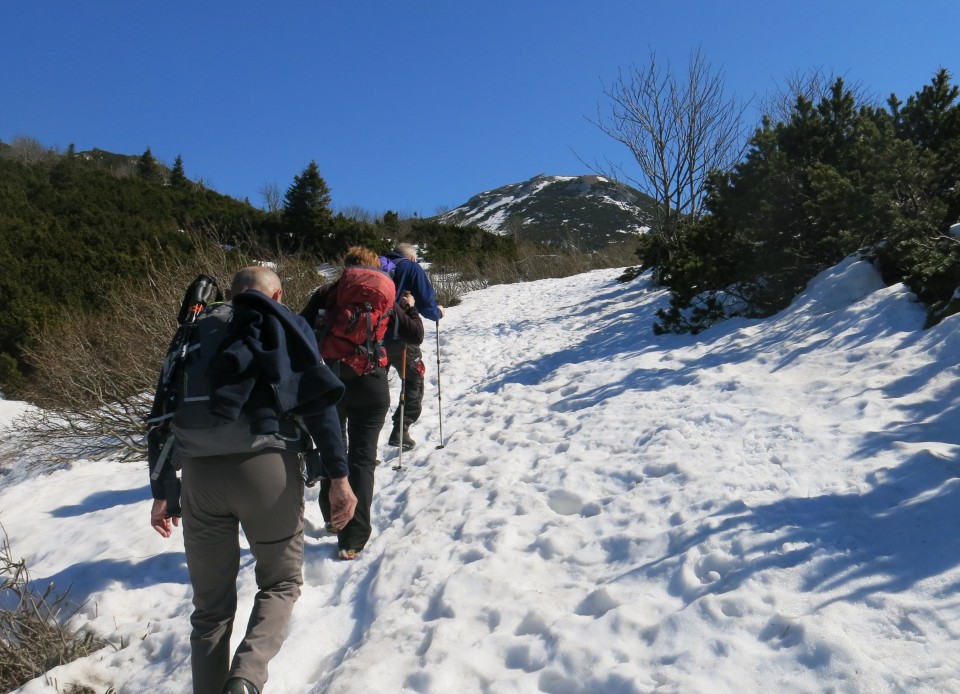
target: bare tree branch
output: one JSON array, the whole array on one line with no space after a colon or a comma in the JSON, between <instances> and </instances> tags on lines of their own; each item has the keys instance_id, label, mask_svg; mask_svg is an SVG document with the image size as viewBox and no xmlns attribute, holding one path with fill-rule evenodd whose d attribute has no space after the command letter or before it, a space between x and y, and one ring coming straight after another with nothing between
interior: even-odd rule
<instances>
[{"instance_id":1,"label":"bare tree branch","mask_svg":"<svg viewBox=\"0 0 960 694\"><path fill-rule=\"evenodd\" d=\"M605 113L599 108L595 125L630 151L638 170L636 175L627 175L621 170L616 172L658 203L660 208L652 231L660 235L666 247L675 248L678 242L677 225L682 219L695 220L702 215L707 176L714 170L727 170L740 158L745 142L743 127L744 106L725 96L723 74L713 70L698 48L690 56L686 74L681 76L658 64L656 55L652 50L645 66L621 70L617 80L604 90L609 110Z\"/></svg>"},{"instance_id":2,"label":"bare tree branch","mask_svg":"<svg viewBox=\"0 0 960 694\"><path fill-rule=\"evenodd\" d=\"M773 91L765 96L760 103L761 114L774 123L788 121L793 114L798 98L802 97L813 104L829 97L832 86L840 76L830 72L821 66L816 66L805 72L795 72L787 76L782 83L776 84ZM861 81L849 83L844 76L844 84L859 104L869 103L877 105L881 102L876 95L871 94Z\"/></svg>"},{"instance_id":3,"label":"bare tree branch","mask_svg":"<svg viewBox=\"0 0 960 694\"><path fill-rule=\"evenodd\" d=\"M283 195L279 187L276 183L266 183L260 187L259 191L264 200L268 212L278 212L282 207Z\"/></svg>"}]
</instances>

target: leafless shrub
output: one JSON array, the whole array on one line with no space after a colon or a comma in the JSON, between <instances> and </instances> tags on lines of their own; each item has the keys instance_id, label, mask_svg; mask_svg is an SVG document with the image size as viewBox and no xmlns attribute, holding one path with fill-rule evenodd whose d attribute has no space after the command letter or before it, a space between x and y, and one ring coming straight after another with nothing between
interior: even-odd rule
<instances>
[{"instance_id":1,"label":"leafless shrub","mask_svg":"<svg viewBox=\"0 0 960 694\"><path fill-rule=\"evenodd\" d=\"M117 455L122 458L146 452L144 423L165 351L176 328L176 318L185 287L200 273L229 278L246 259L242 255L194 235L197 254L190 260L164 253L162 247L151 253L153 261L142 281L104 291L104 305L96 312L67 313L39 330L25 356L35 372L22 397L36 406L10 425L19 430L18 445L41 450L45 461L56 465L71 457L99 458Z\"/></svg>"},{"instance_id":2,"label":"leafless shrub","mask_svg":"<svg viewBox=\"0 0 960 694\"><path fill-rule=\"evenodd\" d=\"M0 687L4 691L12 691L32 679L55 667L88 655L108 645L90 632L74 631L64 624L71 615L62 615L66 605L67 592L57 595L53 594L54 587L51 583L43 593L38 593L34 588L24 559L15 560L5 530L0 548L0 643Z\"/></svg>"},{"instance_id":3,"label":"leafless shrub","mask_svg":"<svg viewBox=\"0 0 960 694\"><path fill-rule=\"evenodd\" d=\"M364 222L370 224L374 224L381 215L379 215L359 205L348 205L338 209L338 213L343 215L346 218Z\"/></svg>"},{"instance_id":4,"label":"leafless shrub","mask_svg":"<svg viewBox=\"0 0 960 694\"><path fill-rule=\"evenodd\" d=\"M34 138L22 135L17 135L12 138L5 156L16 161L29 165L33 165L44 162L55 161L59 156L57 152L54 148L46 147L38 140Z\"/></svg>"},{"instance_id":5,"label":"leafless shrub","mask_svg":"<svg viewBox=\"0 0 960 694\"><path fill-rule=\"evenodd\" d=\"M463 261L455 266L444 264L431 266L427 272L436 294L437 303L446 307L455 306L461 303L463 294L467 292L485 288L490 284L481 274L475 263L468 261Z\"/></svg>"}]
</instances>

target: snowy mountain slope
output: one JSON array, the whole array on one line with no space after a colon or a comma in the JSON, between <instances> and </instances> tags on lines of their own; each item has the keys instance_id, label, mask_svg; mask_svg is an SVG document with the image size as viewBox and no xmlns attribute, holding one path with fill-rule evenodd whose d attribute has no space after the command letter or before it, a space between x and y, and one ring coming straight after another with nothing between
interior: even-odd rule
<instances>
[{"instance_id":1,"label":"snowy mountain slope","mask_svg":"<svg viewBox=\"0 0 960 694\"><path fill-rule=\"evenodd\" d=\"M322 536L313 489L307 492L310 523L303 592L286 645L272 665L267 693L546 692L550 694L670 692L960 692L955 640L960 632L960 541L953 529L960 525L958 316L923 332L923 311L902 286L884 287L869 264L851 259L816 278L790 308L767 320L734 320L696 336L653 336L649 323L667 296L641 282L618 285L615 270L519 285L500 285L469 294L440 324L441 378L438 385L433 325L428 326L425 415L412 431L421 444L403 457L407 472L395 473L393 449L382 446L372 542L356 562L337 562L332 538ZM85 682L98 691L188 693L189 594L180 535L166 542L149 530L146 473L141 465L79 462L72 468L0 488L0 516L16 551L28 557L39 580L71 585L93 627L119 645L50 673L60 683ZM251 558L245 554L241 578L240 633L254 593ZM21 691L54 692L41 677Z\"/></svg>"},{"instance_id":2,"label":"snowy mountain slope","mask_svg":"<svg viewBox=\"0 0 960 694\"><path fill-rule=\"evenodd\" d=\"M438 217L441 221L469 225L476 225L494 233L515 235L524 239L562 243L574 243L584 247L597 247L646 230L651 221L655 204L653 200L627 185L597 175L575 176L553 176L539 175L528 181L504 186L478 194L462 205Z\"/></svg>"}]
</instances>

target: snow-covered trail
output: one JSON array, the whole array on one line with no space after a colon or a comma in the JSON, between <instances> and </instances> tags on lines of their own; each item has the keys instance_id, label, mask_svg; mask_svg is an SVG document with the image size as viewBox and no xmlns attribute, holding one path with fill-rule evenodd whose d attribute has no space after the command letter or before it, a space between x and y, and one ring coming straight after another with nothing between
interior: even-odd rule
<instances>
[{"instance_id":1,"label":"snow-covered trail","mask_svg":"<svg viewBox=\"0 0 960 694\"><path fill-rule=\"evenodd\" d=\"M380 665L374 655L404 632L421 667L407 684L414 691L443 691L451 685L479 691L631 691L661 686L702 691L743 679L741 658L722 658L706 673L676 665L693 634L714 630L718 653L748 649L750 668L758 679L788 683L840 660L842 672L865 656L879 668L904 645L888 638L902 611L865 608L869 630L851 635L843 626L850 596L861 599L891 587L870 569L877 548L898 557L912 546L896 513L883 520L888 507L912 502L917 483L942 495L952 473L942 459L922 448L908 486L896 493L904 450L887 445L910 395L905 387L889 406L870 389L888 388L892 376L915 379L916 359L903 360L902 350L926 351L920 308L890 311L891 303L910 304L902 288L882 289L872 268L861 263L826 276L791 310L772 320L731 324L700 337L653 337L649 317L665 297L641 285L618 285L609 272L601 290L588 288L597 274L525 287L493 287L471 296L456 309L444 369L446 449L434 452L434 411L417 428L429 434L401 478L387 476L377 505L384 561L372 564L362 643L326 682L336 691L364 671L396 668L395 655ZM875 674L876 687L907 686L942 666L942 652L914 671ZM490 656L511 662L509 686L489 676ZM939 605L923 614L938 638L949 638ZM394 573L390 567L408 565L411 553L422 557L417 567ZM470 599L477 593L497 597L490 603ZM908 563L899 568L912 581L915 569ZM619 636L614 642L599 635L610 628ZM895 346L900 358L884 357Z\"/></svg>"}]
</instances>

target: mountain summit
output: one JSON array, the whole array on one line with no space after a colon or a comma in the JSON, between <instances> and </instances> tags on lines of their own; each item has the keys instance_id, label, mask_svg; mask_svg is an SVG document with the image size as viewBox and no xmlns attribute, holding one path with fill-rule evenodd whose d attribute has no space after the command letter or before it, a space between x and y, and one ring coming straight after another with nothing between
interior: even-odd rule
<instances>
[{"instance_id":1,"label":"mountain summit","mask_svg":"<svg viewBox=\"0 0 960 694\"><path fill-rule=\"evenodd\" d=\"M574 244L583 247L594 248L622 239L626 236L646 231L653 216L655 201L632 187L599 175L567 176L549 176L541 174L525 182L506 185L474 196L464 204L439 216L437 220L448 223L472 224L497 234L511 234L527 240Z\"/></svg>"}]
</instances>

